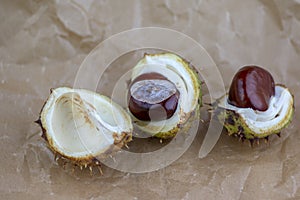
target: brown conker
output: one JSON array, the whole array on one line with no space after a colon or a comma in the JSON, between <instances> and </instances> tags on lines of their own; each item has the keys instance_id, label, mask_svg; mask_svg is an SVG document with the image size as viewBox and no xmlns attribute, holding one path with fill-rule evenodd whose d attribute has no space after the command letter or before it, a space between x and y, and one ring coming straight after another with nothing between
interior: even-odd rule
<instances>
[{"instance_id":1,"label":"brown conker","mask_svg":"<svg viewBox=\"0 0 300 200\"><path fill-rule=\"evenodd\" d=\"M174 84L161 74L152 72L143 74L134 79L130 85L129 90L129 102L128 106L131 113L138 119L144 121L148 121L152 120L155 121L159 120L168 119L172 117L175 112L177 107L180 94Z\"/></svg>"},{"instance_id":2,"label":"brown conker","mask_svg":"<svg viewBox=\"0 0 300 200\"><path fill-rule=\"evenodd\" d=\"M251 108L255 110L262 111L267 111L271 97L275 95L275 85L274 80L271 74L266 70L260 67L256 66L245 66L238 71L235 75L233 79L230 87L228 100L229 104L242 108Z\"/></svg>"}]
</instances>

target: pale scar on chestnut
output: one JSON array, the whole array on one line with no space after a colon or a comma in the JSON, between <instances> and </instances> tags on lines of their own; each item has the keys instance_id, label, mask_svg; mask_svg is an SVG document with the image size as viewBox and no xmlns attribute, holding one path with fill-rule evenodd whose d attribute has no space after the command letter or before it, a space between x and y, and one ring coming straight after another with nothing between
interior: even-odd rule
<instances>
[{"instance_id":1,"label":"pale scar on chestnut","mask_svg":"<svg viewBox=\"0 0 300 200\"><path fill-rule=\"evenodd\" d=\"M176 110L178 104L179 96L180 95L175 85L163 76L157 73L148 73L140 76L133 80L129 90L129 110L137 119L145 121L155 120L159 120L168 119L172 117Z\"/></svg>"}]
</instances>

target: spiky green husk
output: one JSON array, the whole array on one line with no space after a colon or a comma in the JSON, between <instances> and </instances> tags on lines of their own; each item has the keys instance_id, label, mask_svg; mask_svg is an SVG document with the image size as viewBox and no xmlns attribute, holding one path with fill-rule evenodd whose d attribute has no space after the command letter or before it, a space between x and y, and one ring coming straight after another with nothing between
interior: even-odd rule
<instances>
[{"instance_id":1,"label":"spiky green husk","mask_svg":"<svg viewBox=\"0 0 300 200\"><path fill-rule=\"evenodd\" d=\"M169 131L159 132L152 136L154 137L162 139L166 139L173 138L179 131L186 132L187 132L191 125L194 119L195 120L196 120L200 118L200 107L202 107L202 96L201 85L201 81L199 77L199 73L197 69L187 61L179 56L171 53L160 53L158 54L145 54L145 56L147 56L167 55L175 59L176 59L176 61L181 63L191 76L193 81L194 89L198 91L199 94L197 98L197 104L194 110L189 113L184 113L179 123L171 129ZM137 125L141 126L146 126L148 122L144 122L137 119L133 116L132 116ZM142 130L146 132L148 131L144 130ZM151 132L148 133L151 134Z\"/></svg>"},{"instance_id":2,"label":"spiky green husk","mask_svg":"<svg viewBox=\"0 0 300 200\"><path fill-rule=\"evenodd\" d=\"M259 133L259 134L250 129L243 118L242 119L241 115L232 110L226 109L222 107L218 107L217 102L214 105L214 114L221 123L224 123L224 127L226 130L229 136L231 136L238 137L241 141L248 140L250 141L251 145L252 145L254 141L260 142L259 141L259 139L265 139L267 142L270 135L276 134L280 136L281 131L290 124L293 118L294 112L294 107L291 108L287 114L284 121L281 122L277 128L272 130L268 130L263 133Z\"/></svg>"},{"instance_id":3,"label":"spiky green husk","mask_svg":"<svg viewBox=\"0 0 300 200\"><path fill-rule=\"evenodd\" d=\"M184 133L188 132L191 126L194 121L199 119L200 117L200 104L199 104L196 109L189 117L186 121L185 123L179 124L171 130L167 132L160 132L154 135L154 137L162 139L169 139L175 137L178 132L181 131Z\"/></svg>"}]
</instances>

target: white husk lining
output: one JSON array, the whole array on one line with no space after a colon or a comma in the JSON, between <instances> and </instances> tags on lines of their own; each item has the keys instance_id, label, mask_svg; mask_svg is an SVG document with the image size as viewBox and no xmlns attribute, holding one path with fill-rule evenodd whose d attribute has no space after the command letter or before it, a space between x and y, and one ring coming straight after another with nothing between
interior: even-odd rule
<instances>
[{"instance_id":1,"label":"white husk lining","mask_svg":"<svg viewBox=\"0 0 300 200\"><path fill-rule=\"evenodd\" d=\"M120 135L124 132L128 133L132 131L132 127L130 118L126 112L122 110L122 108L111 102L109 98L90 91L79 89L72 89L64 87L53 90L46 104L45 105L41 114L41 122L46 131L46 134L48 139L61 155L78 158L92 155L95 156L105 152L114 142L113 133ZM75 103L71 103L71 107L62 103L57 104L59 99L68 94L79 95L83 103L83 110L89 113L89 119L93 122L93 126L86 124L82 114L78 113L75 113L77 109ZM66 116L72 117L69 120L69 122ZM78 118L74 118L74 116L79 116ZM56 121L56 117L60 119ZM74 123L76 127L72 127ZM103 112L109 112L106 114Z\"/></svg>"},{"instance_id":2,"label":"white husk lining","mask_svg":"<svg viewBox=\"0 0 300 200\"><path fill-rule=\"evenodd\" d=\"M227 109L232 110L239 114L244 120L248 127L253 131L258 134L262 134L267 132L271 130L276 130L280 128L279 126L282 126L283 122L288 121L293 108L293 97L289 90L283 86L277 85L275 88L275 96L272 97L270 101L268 110L264 111L256 111L250 108L239 108L232 105L228 103L227 99L229 99L227 95L223 97L220 101L219 106Z\"/></svg>"}]
</instances>

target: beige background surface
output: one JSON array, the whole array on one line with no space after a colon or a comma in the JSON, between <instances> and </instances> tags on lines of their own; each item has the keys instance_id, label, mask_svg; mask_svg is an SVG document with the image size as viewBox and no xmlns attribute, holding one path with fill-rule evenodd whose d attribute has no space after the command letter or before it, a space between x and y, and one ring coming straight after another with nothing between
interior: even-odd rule
<instances>
[{"instance_id":1,"label":"beige background surface","mask_svg":"<svg viewBox=\"0 0 300 200\"><path fill-rule=\"evenodd\" d=\"M300 199L300 134L299 115L300 57L300 2L296 0L259 0L181 1L177 0L153 1L140 0L112 1L75 0L63 1L41 1L37 0L19 1L1 0L0 5L0 112L1 131L0 140L0 199L184 199ZM156 172L141 174L128 174L104 167L104 176L90 176L88 171L76 171L72 173L57 165L53 160L53 156L39 136L40 128L32 122L37 119L40 110L51 88L65 85L72 86L77 69L87 54L100 42L112 35L128 29L145 26L156 26L174 29L183 32L204 46L217 64L223 76L227 88L234 73L240 66L252 63L264 66L273 74L276 82L286 84L295 95L296 105L296 112L293 124L282 133L282 138L272 137L270 147L262 145L253 149L223 134L212 152L204 159L197 159L198 153L205 131L205 125L201 125L197 138L185 154L170 166Z\"/></svg>"}]
</instances>

